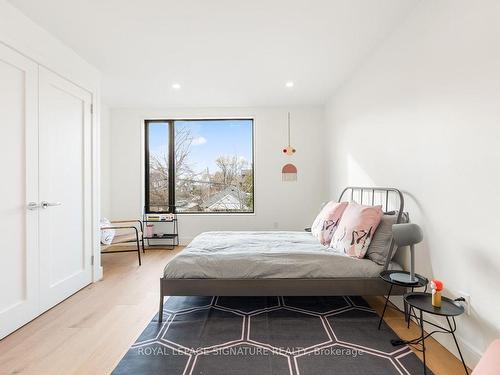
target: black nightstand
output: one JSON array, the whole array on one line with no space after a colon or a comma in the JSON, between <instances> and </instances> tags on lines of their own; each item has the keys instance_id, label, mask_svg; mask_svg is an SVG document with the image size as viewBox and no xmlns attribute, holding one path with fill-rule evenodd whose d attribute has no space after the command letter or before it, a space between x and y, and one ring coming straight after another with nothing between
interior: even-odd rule
<instances>
[{"instance_id":1,"label":"black nightstand","mask_svg":"<svg viewBox=\"0 0 500 375\"><path fill-rule=\"evenodd\" d=\"M419 316L413 315L420 322L421 336L415 339L407 341L403 340L393 340L392 344L396 346L405 344L416 345L420 344L422 348L424 369L424 375L426 372L425 339L435 333L448 333L452 334L455 343L466 374L468 374L468 370L464 360L456 338L454 333L457 327L455 317L464 313L464 307L458 304L457 302L446 297L442 297L442 304L441 308L437 308L432 305L432 295L429 293L419 292L415 292L404 295L404 300L411 308L419 311ZM431 314L445 317L449 328L442 327L432 322L427 321L423 319L423 312ZM426 334L425 335L424 329L424 322L438 329Z\"/></svg>"},{"instance_id":2,"label":"black nightstand","mask_svg":"<svg viewBox=\"0 0 500 375\"><path fill-rule=\"evenodd\" d=\"M394 286L401 286L407 288L411 288L412 293L415 288L425 287L425 292L427 289L428 279L420 275L414 274L418 281L411 283L401 282L391 278L391 275L398 274L402 274L409 275L409 272L405 271L394 270L392 271L384 271L380 273L379 277L390 285L386 298L383 311L379 321L378 327L379 331L387 308L388 306L401 312L405 313L405 321L407 321L407 325L409 328L410 320L410 315L411 311L409 311L406 301L404 301L404 311L402 311L395 305L389 300L392 290Z\"/></svg>"}]
</instances>

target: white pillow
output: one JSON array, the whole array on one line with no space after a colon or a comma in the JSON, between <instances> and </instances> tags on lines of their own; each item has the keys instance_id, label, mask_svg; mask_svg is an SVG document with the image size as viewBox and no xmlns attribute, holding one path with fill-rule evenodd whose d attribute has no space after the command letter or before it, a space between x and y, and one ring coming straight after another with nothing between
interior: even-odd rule
<instances>
[{"instance_id":1,"label":"white pillow","mask_svg":"<svg viewBox=\"0 0 500 375\"><path fill-rule=\"evenodd\" d=\"M116 231L115 229L101 229L101 243L105 245L110 245L112 242L114 238ZM105 227L109 227L113 225L111 223L108 219L104 218L103 217L100 221L100 226L101 228Z\"/></svg>"}]
</instances>

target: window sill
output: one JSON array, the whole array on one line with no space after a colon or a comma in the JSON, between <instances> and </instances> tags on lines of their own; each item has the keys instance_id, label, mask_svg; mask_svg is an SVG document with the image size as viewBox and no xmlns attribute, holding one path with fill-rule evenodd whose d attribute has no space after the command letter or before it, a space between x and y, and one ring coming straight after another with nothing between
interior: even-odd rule
<instances>
[{"instance_id":1,"label":"window sill","mask_svg":"<svg viewBox=\"0 0 500 375\"><path fill-rule=\"evenodd\" d=\"M178 217L179 216L255 216L256 214L255 212L247 213L199 213L177 212Z\"/></svg>"}]
</instances>

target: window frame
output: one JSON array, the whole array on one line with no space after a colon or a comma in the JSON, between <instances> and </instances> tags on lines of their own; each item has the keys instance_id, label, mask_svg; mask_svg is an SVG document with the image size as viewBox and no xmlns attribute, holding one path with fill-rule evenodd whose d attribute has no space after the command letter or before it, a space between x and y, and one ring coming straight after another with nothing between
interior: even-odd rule
<instances>
[{"instance_id":1,"label":"window frame","mask_svg":"<svg viewBox=\"0 0 500 375\"><path fill-rule=\"evenodd\" d=\"M149 124L153 123L168 123L168 129L169 140L168 170L169 176L174 176L174 170L175 168L173 160L175 160L174 147L174 122L171 120L166 120L157 119L153 120L145 120L144 132L145 136L145 140L144 144L145 148L145 165L144 186L145 190L144 203L144 213L148 214L153 213L172 213L171 208L175 206L175 183L175 179L169 178L168 185L168 211L157 211L149 210L150 204L150 162L149 139Z\"/></svg>"},{"instance_id":2,"label":"window frame","mask_svg":"<svg viewBox=\"0 0 500 375\"><path fill-rule=\"evenodd\" d=\"M255 119L252 117L232 117L216 118L182 118L160 119L144 119L144 154L145 158L144 191L144 214L170 213L174 213L178 215L255 215ZM189 212L177 211L175 203L176 182L175 163L175 121L235 121L237 120L244 120L251 121L251 140L252 172L252 209L247 211L193 211ZM149 164L150 159L149 146L149 123L168 123L169 145L169 163L168 174L174 178L169 178L168 185L168 211L157 211L149 210L150 191L150 168ZM170 210L173 206L176 210Z\"/></svg>"}]
</instances>

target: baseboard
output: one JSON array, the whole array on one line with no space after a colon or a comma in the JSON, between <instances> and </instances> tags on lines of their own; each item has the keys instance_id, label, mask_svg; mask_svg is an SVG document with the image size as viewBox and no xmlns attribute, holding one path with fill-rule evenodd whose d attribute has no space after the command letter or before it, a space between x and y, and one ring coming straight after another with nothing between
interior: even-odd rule
<instances>
[{"instance_id":1,"label":"baseboard","mask_svg":"<svg viewBox=\"0 0 500 375\"><path fill-rule=\"evenodd\" d=\"M460 327L459 325L455 334L465 361L469 368L474 368L482 357L483 353L475 347L467 342L464 338L460 336ZM459 355L454 342L452 336L448 334L436 334L431 336L442 345L458 359L460 359ZM442 325L446 325L446 322L439 319L437 317L430 314L425 314L425 319L435 324ZM401 299L395 299L391 297L392 302L401 309L403 309L403 304ZM434 327L424 324L424 330L429 333Z\"/></svg>"},{"instance_id":2,"label":"baseboard","mask_svg":"<svg viewBox=\"0 0 500 375\"><path fill-rule=\"evenodd\" d=\"M101 266L97 266L99 267L94 267L93 283L94 282L100 281L103 277L103 267Z\"/></svg>"},{"instance_id":3,"label":"baseboard","mask_svg":"<svg viewBox=\"0 0 500 375\"><path fill-rule=\"evenodd\" d=\"M187 246L193 239L193 237L179 237L179 244L182 246Z\"/></svg>"}]
</instances>

